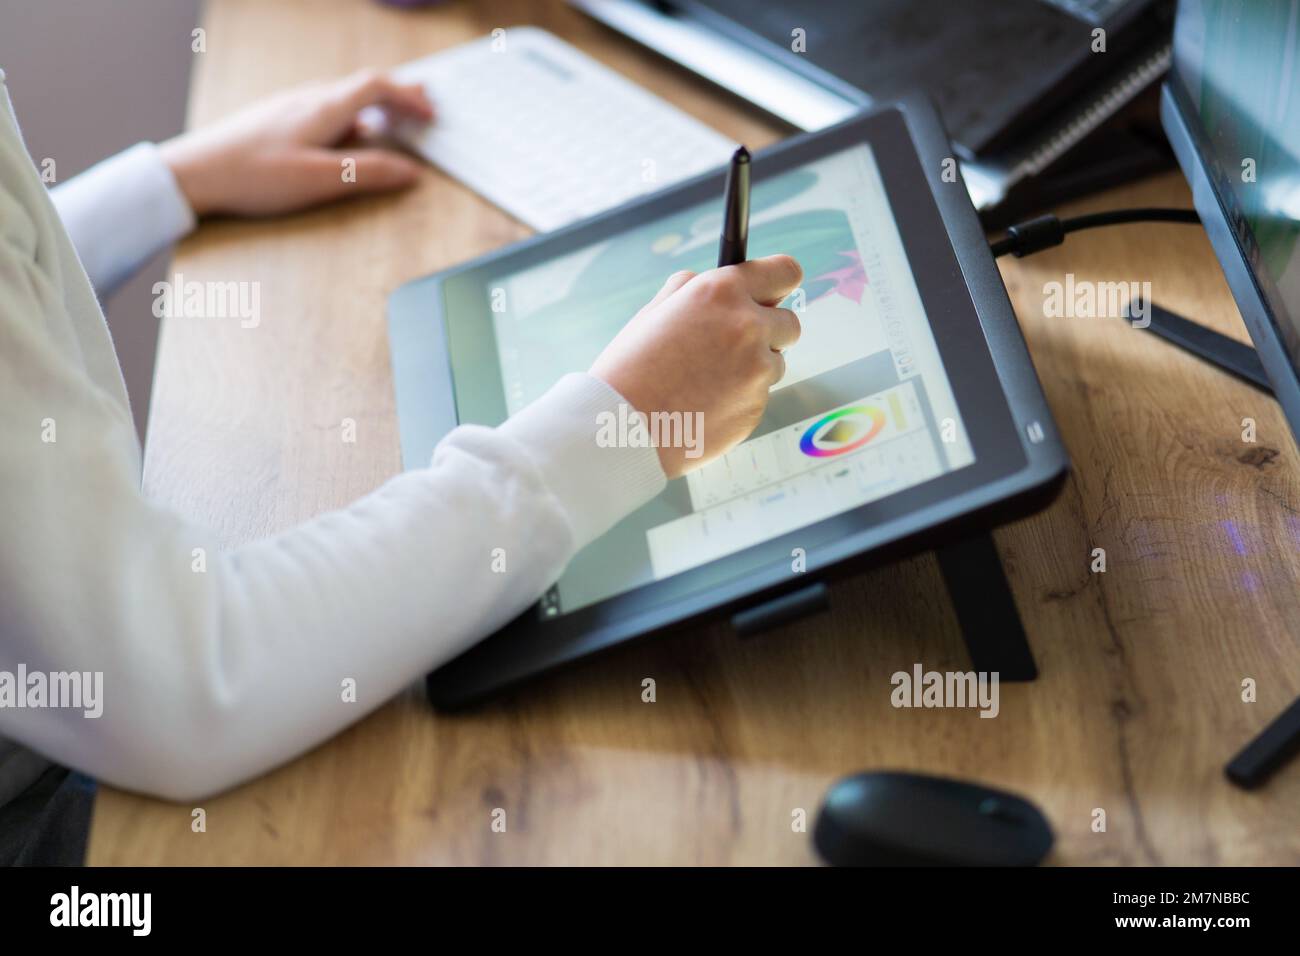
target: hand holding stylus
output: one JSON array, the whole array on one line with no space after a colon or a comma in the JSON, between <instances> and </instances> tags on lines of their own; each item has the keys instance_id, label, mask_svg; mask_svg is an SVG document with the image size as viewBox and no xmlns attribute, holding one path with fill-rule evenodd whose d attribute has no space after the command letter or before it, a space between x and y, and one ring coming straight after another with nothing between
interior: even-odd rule
<instances>
[{"instance_id":1,"label":"hand holding stylus","mask_svg":"<svg viewBox=\"0 0 1300 956\"><path fill-rule=\"evenodd\" d=\"M803 270L791 256L775 255L699 274L680 272L671 276L654 299L636 314L597 359L590 372L610 384L638 411L648 415L657 412L703 413L703 455L688 459L683 448L661 447L657 450L666 475L672 479L727 452L751 433L765 411L770 387L785 375L783 350L794 344L800 336L800 322L792 310L774 307L800 284Z\"/></svg>"}]
</instances>

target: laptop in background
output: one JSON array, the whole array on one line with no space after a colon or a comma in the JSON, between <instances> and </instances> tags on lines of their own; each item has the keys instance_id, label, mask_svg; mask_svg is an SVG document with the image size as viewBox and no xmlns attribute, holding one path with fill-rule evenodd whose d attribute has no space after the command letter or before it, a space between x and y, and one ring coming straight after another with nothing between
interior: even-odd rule
<instances>
[{"instance_id":1,"label":"laptop in background","mask_svg":"<svg viewBox=\"0 0 1300 956\"><path fill-rule=\"evenodd\" d=\"M821 129L868 105L920 88L936 103L952 138L976 207L984 213L1002 204L1019 185L1055 168L1064 157L1158 80L1168 67L1173 0L825 0L814 5L790 0L677 0L671 3L642 0L570 0L588 14L801 129ZM1090 176L1071 170L1070 191L1096 189L1167 164L1168 152L1139 138L1128 137L1092 150L1101 159ZM1105 52L1096 51L1095 30L1104 30ZM1054 203L1062 198L1059 187L1041 201Z\"/></svg>"}]
</instances>

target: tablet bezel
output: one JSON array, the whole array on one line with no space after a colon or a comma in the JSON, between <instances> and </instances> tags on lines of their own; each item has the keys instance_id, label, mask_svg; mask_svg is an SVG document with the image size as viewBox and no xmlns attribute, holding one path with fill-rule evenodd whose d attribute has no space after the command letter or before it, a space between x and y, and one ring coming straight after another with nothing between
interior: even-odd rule
<instances>
[{"instance_id":1,"label":"tablet bezel","mask_svg":"<svg viewBox=\"0 0 1300 956\"><path fill-rule=\"evenodd\" d=\"M813 580L846 561L918 541L996 507L1003 518L1035 493L1057 484L1069 467L1005 291L962 182L952 175L956 163L932 106L914 96L818 132L800 136L755 155L753 173L756 181L865 141L872 147L934 337L976 455L973 464L737 553L552 618L543 619L534 608L429 677L429 691L436 703L449 706L469 702L490 690L641 635ZM403 287L395 293L389 311L404 467L424 467L436 442L459 422L451 367L448 324L501 391L484 278L523 270L625 230L721 195L724 171L718 170L593 218L523 242ZM792 571L791 548L804 548L805 571Z\"/></svg>"}]
</instances>

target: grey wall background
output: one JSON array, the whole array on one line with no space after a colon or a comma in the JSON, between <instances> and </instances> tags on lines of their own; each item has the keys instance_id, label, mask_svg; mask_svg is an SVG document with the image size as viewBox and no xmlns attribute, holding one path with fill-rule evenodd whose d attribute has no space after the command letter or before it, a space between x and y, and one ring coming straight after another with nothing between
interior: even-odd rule
<instances>
[{"instance_id":1,"label":"grey wall background","mask_svg":"<svg viewBox=\"0 0 1300 956\"><path fill-rule=\"evenodd\" d=\"M183 128L192 59L191 32L199 22L202 0L0 0L0 68L4 68L18 120L34 162L53 157L59 181L64 181L104 158L141 140L166 140ZM159 324L152 314L151 285L165 276L168 255L161 254L104 304L131 400L138 433L144 440Z\"/></svg>"}]
</instances>

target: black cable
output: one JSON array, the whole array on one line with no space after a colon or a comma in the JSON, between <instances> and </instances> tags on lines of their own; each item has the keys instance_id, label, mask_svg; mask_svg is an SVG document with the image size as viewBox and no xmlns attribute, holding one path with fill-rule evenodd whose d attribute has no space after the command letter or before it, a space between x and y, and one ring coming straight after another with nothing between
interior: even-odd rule
<instances>
[{"instance_id":1,"label":"black cable","mask_svg":"<svg viewBox=\"0 0 1300 956\"><path fill-rule=\"evenodd\" d=\"M1195 210L1168 208L1151 207L1108 211L1089 214L1062 220L1053 215L1046 215L1011 226L1003 238L989 245L995 258L1011 253L1020 258L1063 243L1067 234L1085 229L1136 222L1161 222L1199 224L1201 220Z\"/></svg>"}]
</instances>

